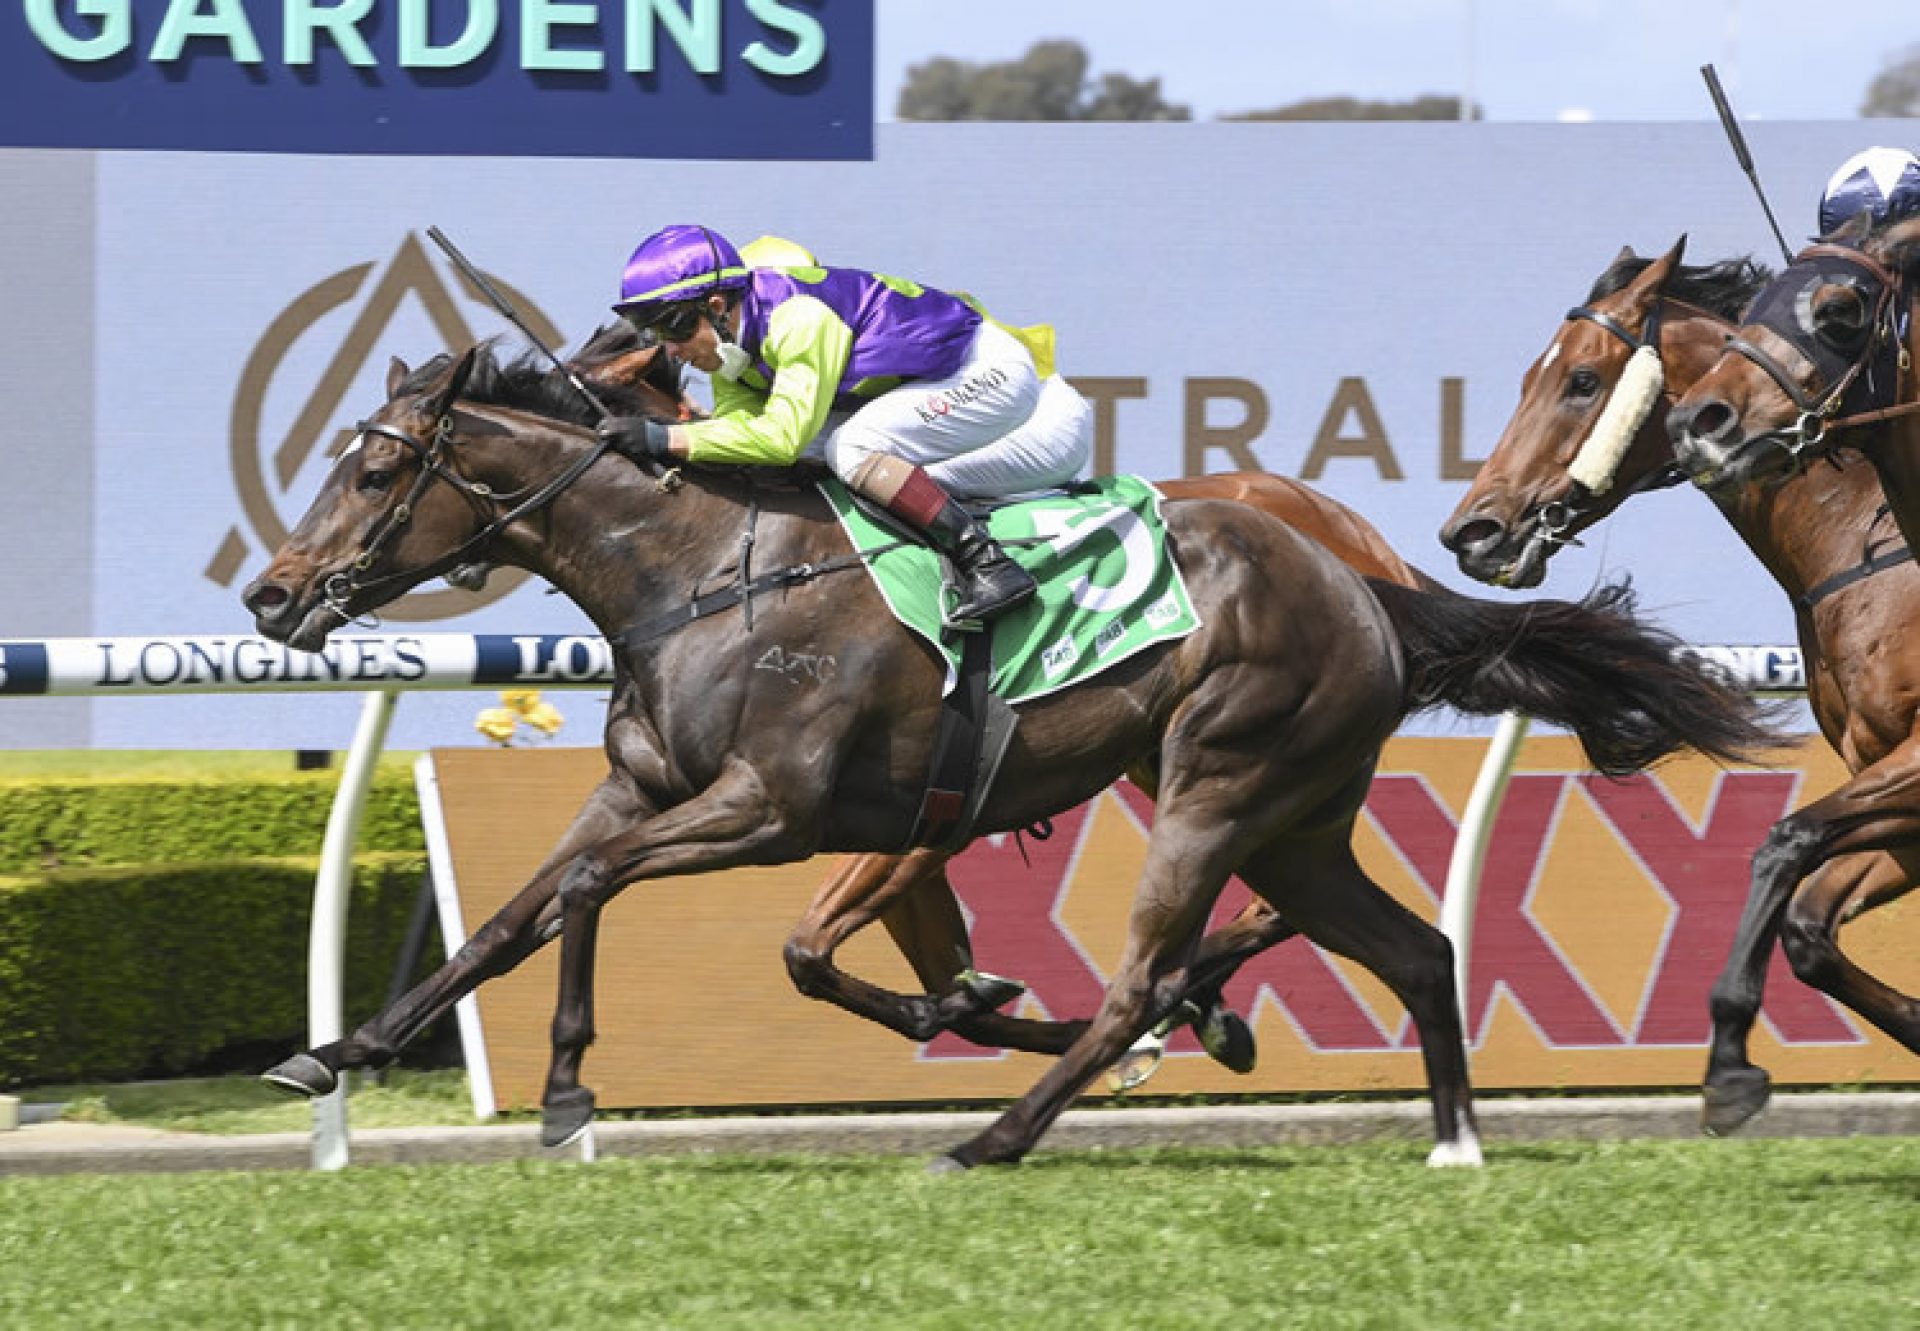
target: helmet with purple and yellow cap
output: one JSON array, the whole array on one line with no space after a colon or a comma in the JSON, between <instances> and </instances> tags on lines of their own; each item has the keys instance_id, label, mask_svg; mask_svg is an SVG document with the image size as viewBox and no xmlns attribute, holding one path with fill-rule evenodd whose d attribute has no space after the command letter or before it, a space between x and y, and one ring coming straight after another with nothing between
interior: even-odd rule
<instances>
[{"instance_id":1,"label":"helmet with purple and yellow cap","mask_svg":"<svg viewBox=\"0 0 1920 1331\"><path fill-rule=\"evenodd\" d=\"M749 284L749 269L734 246L720 234L700 225L672 225L649 236L635 249L624 270L620 300L613 308L616 313L643 330L657 322L670 309L702 300L713 292L742 289Z\"/></svg>"}]
</instances>

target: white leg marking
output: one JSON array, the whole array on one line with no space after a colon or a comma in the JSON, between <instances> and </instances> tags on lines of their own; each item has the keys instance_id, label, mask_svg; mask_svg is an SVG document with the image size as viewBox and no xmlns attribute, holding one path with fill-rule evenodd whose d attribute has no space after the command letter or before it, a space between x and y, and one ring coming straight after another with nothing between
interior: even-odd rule
<instances>
[{"instance_id":1,"label":"white leg marking","mask_svg":"<svg viewBox=\"0 0 1920 1331\"><path fill-rule=\"evenodd\" d=\"M1478 1168L1484 1164L1479 1139L1471 1128L1463 1124L1459 1128L1456 1141L1437 1144L1427 1159L1428 1166L1434 1168Z\"/></svg>"}]
</instances>

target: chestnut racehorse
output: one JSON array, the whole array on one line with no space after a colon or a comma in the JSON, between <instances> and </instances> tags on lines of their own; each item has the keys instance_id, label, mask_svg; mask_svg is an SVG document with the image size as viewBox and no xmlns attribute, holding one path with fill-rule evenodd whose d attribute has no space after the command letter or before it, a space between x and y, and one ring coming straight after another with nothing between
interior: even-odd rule
<instances>
[{"instance_id":1,"label":"chestnut racehorse","mask_svg":"<svg viewBox=\"0 0 1920 1331\"><path fill-rule=\"evenodd\" d=\"M1719 358L1743 310L1772 275L1743 259L1706 267L1684 267L1680 246L1656 261L1623 253L1559 330L1523 381L1521 401L1488 460L1441 532L1465 572L1489 583L1535 586L1553 551L1675 465L1666 408L1689 392ZM1714 504L1790 597L1807 675L1807 697L1818 726L1856 778L1840 789L1856 802L1886 788L1885 773L1920 767L1920 653L1885 650L1920 616L1920 570L1889 516L1879 480L1870 466L1817 464L1783 486L1737 485L1714 493ZM1907 1001L1860 971L1838 947L1840 925L1913 889L1920 865L1912 853L1839 852L1810 868L1782 909L1741 932L1712 996L1713 1038L1705 1085L1704 1123L1710 1132L1731 1132L1766 1103L1769 1078L1748 1059L1748 1044L1776 938L1798 977L1910 1043ZM1646 411L1606 491L1597 495L1568 474L1640 345L1653 346L1664 371L1664 404Z\"/></svg>"},{"instance_id":2,"label":"chestnut racehorse","mask_svg":"<svg viewBox=\"0 0 1920 1331\"><path fill-rule=\"evenodd\" d=\"M614 646L616 677L605 739L611 769L543 869L432 976L343 1040L295 1056L266 1074L274 1083L314 1095L333 1089L343 1068L381 1064L446 1006L560 933L560 983L543 1106L543 1142L561 1145L588 1129L594 1101L579 1072L593 1033L592 983L600 912L624 887L649 878L903 846L914 824L937 721L944 663L889 615L819 489L751 470L641 468L609 453L592 429L600 414L560 375L498 364L484 347L389 374L388 397L336 462L316 500L243 599L263 634L311 651L342 625L465 561L486 558L530 569L574 601ZM1086 800L1126 771L1153 762L1160 800L1120 962L1091 1024L1026 1094L984 1131L934 1162L947 1169L1020 1160L1080 1090L1169 1012L1213 957L1200 934L1219 891L1234 872L1309 939L1365 965L1406 1004L1420 1035L1434 1113L1437 1164L1479 1161L1448 940L1367 878L1350 845L1381 745L1412 710L1443 704L1480 714L1519 709L1572 729L1600 771L1635 772L1684 745L1735 759L1774 739L1746 697L1674 655L1676 640L1635 620L1625 587L1604 587L1582 602L1495 603L1364 578L1285 524L1242 504L1189 501L1166 505L1167 539L1201 623L1191 634L1135 654L1089 682L1028 702L978 831L1015 830ZM691 613L690 591L735 560L751 530L758 569L754 616ZM833 670L800 678L752 668L767 642L835 661Z\"/></svg>"},{"instance_id":3,"label":"chestnut racehorse","mask_svg":"<svg viewBox=\"0 0 1920 1331\"><path fill-rule=\"evenodd\" d=\"M1832 579L1900 560L1920 529L1920 420L1912 370L1914 289L1920 278L1920 218L1869 231L1865 215L1806 251L1760 291L1721 355L1680 394L1669 416L1677 459L1720 506L1795 512L1808 540L1828 546ZM1797 974L1853 1009L1909 1049L1920 1054L1920 1004L1865 972L1836 946L1837 925L1864 909L1909 891L1920 874L1920 652L1907 650L1920 612L1920 576L1904 561L1866 584L1845 586L1801 618L1820 726L1857 775L1775 825L1754 858L1752 882L1731 963L1714 990L1715 1042L1708 1073L1708 1123L1715 1130L1736 1127L1766 1103L1770 1081L1745 1058L1744 1027L1758 1006L1764 953L1777 931ZM1820 502L1819 492L1846 487L1850 503ZM1889 510L1899 532L1880 519Z\"/></svg>"}]
</instances>

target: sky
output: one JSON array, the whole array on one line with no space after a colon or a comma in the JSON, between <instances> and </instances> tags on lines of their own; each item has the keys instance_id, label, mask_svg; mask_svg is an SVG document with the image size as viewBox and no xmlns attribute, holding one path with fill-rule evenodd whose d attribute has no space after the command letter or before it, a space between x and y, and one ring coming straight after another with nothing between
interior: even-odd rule
<instances>
[{"instance_id":1,"label":"sky","mask_svg":"<svg viewBox=\"0 0 1920 1331\"><path fill-rule=\"evenodd\" d=\"M1424 93L1453 94L1466 84L1492 121L1549 121L1565 118L1623 121L1712 119L1713 113L1698 67L1714 62L1742 119L1827 120L1855 118L1869 83L1892 57L1920 45L1920 0L1850 0L1830 5L1801 0L877 0L876 116L890 121L910 66L941 55L980 63L1018 58L1037 39L1077 39L1091 54L1090 72L1161 78L1165 99L1190 106L1197 120L1330 95L1403 101Z\"/></svg>"}]
</instances>

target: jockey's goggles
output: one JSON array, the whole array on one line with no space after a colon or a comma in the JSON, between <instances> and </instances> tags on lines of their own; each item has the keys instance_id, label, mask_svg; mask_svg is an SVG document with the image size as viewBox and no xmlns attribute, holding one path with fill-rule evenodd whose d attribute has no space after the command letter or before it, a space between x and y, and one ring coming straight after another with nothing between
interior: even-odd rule
<instances>
[{"instance_id":1,"label":"jockey's goggles","mask_svg":"<svg viewBox=\"0 0 1920 1331\"><path fill-rule=\"evenodd\" d=\"M684 343L693 337L706 317L707 312L703 301L670 307L646 325L644 329L660 343Z\"/></svg>"}]
</instances>

